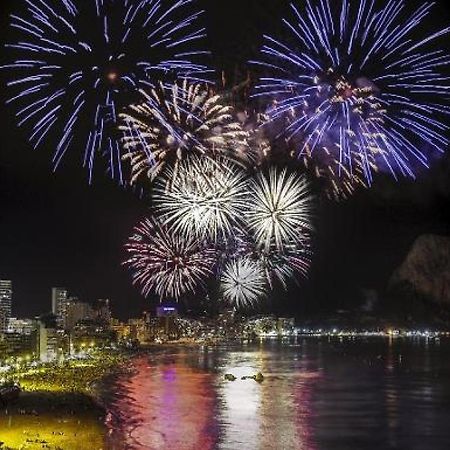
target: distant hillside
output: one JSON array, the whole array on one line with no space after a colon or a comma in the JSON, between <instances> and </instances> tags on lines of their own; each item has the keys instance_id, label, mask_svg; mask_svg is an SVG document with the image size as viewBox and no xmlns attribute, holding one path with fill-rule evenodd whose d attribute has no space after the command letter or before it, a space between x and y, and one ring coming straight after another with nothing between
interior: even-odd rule
<instances>
[{"instance_id":1,"label":"distant hillside","mask_svg":"<svg viewBox=\"0 0 450 450\"><path fill-rule=\"evenodd\" d=\"M388 292L396 310L401 309L404 313L417 318L427 319L433 316L441 315L441 319L448 320L450 316L450 237L433 235L423 235L416 240L400 267L396 269L389 282Z\"/></svg>"}]
</instances>

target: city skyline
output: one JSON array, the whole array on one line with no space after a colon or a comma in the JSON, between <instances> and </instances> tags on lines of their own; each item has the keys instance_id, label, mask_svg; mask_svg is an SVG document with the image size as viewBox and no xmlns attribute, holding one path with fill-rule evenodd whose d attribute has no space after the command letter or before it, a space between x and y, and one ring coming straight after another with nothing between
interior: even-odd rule
<instances>
[{"instance_id":1,"label":"city skyline","mask_svg":"<svg viewBox=\"0 0 450 450\"><path fill-rule=\"evenodd\" d=\"M106 307L109 311L111 304L109 299L102 298L92 299L81 299L73 292L64 287L51 287L49 290L48 304L37 314L33 314L29 311L20 316L14 314L15 310L15 300L12 280L0 280L0 324L2 324L2 330L5 331L9 328L11 320L16 320L19 327L22 320L33 319L51 314L56 318L56 323L58 328L65 329L67 325L68 316L74 312L70 310L71 305L84 305L82 310L85 316L89 318L91 312L95 308L101 309Z\"/></svg>"}]
</instances>

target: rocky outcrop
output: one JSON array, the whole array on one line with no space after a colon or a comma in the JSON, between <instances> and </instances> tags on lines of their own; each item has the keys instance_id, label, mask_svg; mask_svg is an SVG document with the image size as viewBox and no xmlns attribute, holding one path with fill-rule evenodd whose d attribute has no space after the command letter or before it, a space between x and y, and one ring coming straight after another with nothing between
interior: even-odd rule
<instances>
[{"instance_id":1,"label":"rocky outcrop","mask_svg":"<svg viewBox=\"0 0 450 450\"><path fill-rule=\"evenodd\" d=\"M406 258L399 268L394 273L389 283L389 292L396 297L404 297L410 300L425 302L445 309L450 308L450 237L433 235L423 235L416 240Z\"/></svg>"}]
</instances>

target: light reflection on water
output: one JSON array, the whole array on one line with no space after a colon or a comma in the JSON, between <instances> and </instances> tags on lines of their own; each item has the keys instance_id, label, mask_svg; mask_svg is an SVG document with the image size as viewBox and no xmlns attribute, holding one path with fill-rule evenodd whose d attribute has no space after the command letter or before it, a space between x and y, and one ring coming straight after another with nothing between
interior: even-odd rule
<instances>
[{"instance_id":1,"label":"light reflection on water","mask_svg":"<svg viewBox=\"0 0 450 450\"><path fill-rule=\"evenodd\" d=\"M109 426L114 429L109 446L111 450L132 449L141 450L233 450L242 449L259 450L398 449L437 450L450 448L450 343L446 341L437 342L388 340L341 340L300 339L296 341L267 341L254 344L226 346L213 348L175 348L156 351L135 360L136 375L120 378L113 390L117 393L110 409L118 419ZM261 385L252 380L241 380L242 376L254 375L259 370L266 376ZM234 374L238 379L233 382L223 380L226 373Z\"/></svg>"}]
</instances>

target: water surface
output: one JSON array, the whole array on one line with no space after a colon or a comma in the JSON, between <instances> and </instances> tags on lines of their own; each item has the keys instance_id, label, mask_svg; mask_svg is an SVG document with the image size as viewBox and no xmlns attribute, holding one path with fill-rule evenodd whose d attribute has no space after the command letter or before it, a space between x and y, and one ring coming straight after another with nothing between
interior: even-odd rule
<instances>
[{"instance_id":1,"label":"water surface","mask_svg":"<svg viewBox=\"0 0 450 450\"><path fill-rule=\"evenodd\" d=\"M110 449L219 450L331 450L368 449L450 450L450 340L356 339L299 338L288 340L269 340L243 345L226 345L217 347L169 348L153 351L134 360L135 374L120 377L111 389L116 393L112 401L109 422L111 429ZM242 376L252 375L259 371L265 375L264 383L259 384L252 380L241 380ZM233 373L238 379L233 382L223 380L226 373Z\"/></svg>"}]
</instances>

